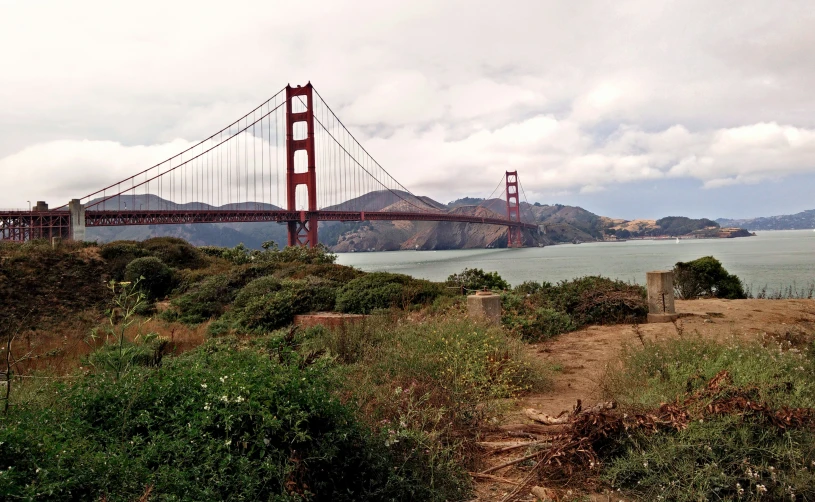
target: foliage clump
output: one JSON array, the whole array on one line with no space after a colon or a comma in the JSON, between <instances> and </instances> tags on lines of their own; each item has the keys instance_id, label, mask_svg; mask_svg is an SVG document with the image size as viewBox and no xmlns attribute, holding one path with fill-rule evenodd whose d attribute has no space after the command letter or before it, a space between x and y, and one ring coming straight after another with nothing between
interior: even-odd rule
<instances>
[{"instance_id":1,"label":"foliage clump","mask_svg":"<svg viewBox=\"0 0 815 502\"><path fill-rule=\"evenodd\" d=\"M378 309L387 309L393 307L409 308L414 305L420 305L429 304L444 292L440 285L425 280L415 279L406 275L381 272L373 272L352 280L338 290L336 300L337 311L350 313L367 314Z\"/></svg>"},{"instance_id":2,"label":"foliage clump","mask_svg":"<svg viewBox=\"0 0 815 502\"><path fill-rule=\"evenodd\" d=\"M454 286L459 288L465 293L480 290L507 290L511 286L496 272L486 272L482 269L478 268L465 268L461 273L449 275L446 282L450 286Z\"/></svg>"},{"instance_id":3,"label":"foliage clump","mask_svg":"<svg viewBox=\"0 0 815 502\"><path fill-rule=\"evenodd\" d=\"M177 268L196 269L205 265L204 255L194 246L182 239L174 237L154 237L146 240L140 243L140 246L146 253L159 259L170 267Z\"/></svg>"},{"instance_id":4,"label":"foliage clump","mask_svg":"<svg viewBox=\"0 0 815 502\"><path fill-rule=\"evenodd\" d=\"M162 298L169 292L173 285L173 274L171 269L161 260L153 256L149 256L141 258L136 258L127 265L125 269L124 280L133 283L138 282L139 287L145 294L148 300L153 300Z\"/></svg>"},{"instance_id":5,"label":"foliage clump","mask_svg":"<svg viewBox=\"0 0 815 502\"><path fill-rule=\"evenodd\" d=\"M597 276L588 276L568 281L561 281L556 286L546 282L540 283L529 281L502 295L503 314L502 319L503 324L527 340L536 341L562 333L576 330L588 325L625 323L644 319L648 311L645 291L643 287Z\"/></svg>"},{"instance_id":6,"label":"foliage clump","mask_svg":"<svg viewBox=\"0 0 815 502\"><path fill-rule=\"evenodd\" d=\"M291 246L280 249L275 242L263 242L262 250L246 248L242 243L233 248L206 247L203 251L208 255L222 258L236 265L261 262L290 263L294 262L313 265L320 264L333 264L336 260L336 255L331 253L325 245L319 245L313 248L297 246Z\"/></svg>"},{"instance_id":7,"label":"foliage clump","mask_svg":"<svg viewBox=\"0 0 815 502\"><path fill-rule=\"evenodd\" d=\"M0 491L8 497L30 499L48 493L49 500L97 499L101 494L110 500L137 500L148 490L153 498L183 500L330 500L347 501L385 499L394 500L433 499L427 480L417 478L371 429L358 421L351 410L331 393L332 381L323 363L309 364L284 347L270 354L238 347L232 339L208 344L203 350L167 360L159 369L135 368L116 381L98 375L85 376L72 386L61 389L54 405L14 410L0 430Z\"/></svg>"},{"instance_id":8,"label":"foliage clump","mask_svg":"<svg viewBox=\"0 0 815 502\"><path fill-rule=\"evenodd\" d=\"M725 270L720 261L711 256L707 256L688 262L677 262L673 270L674 274L674 285L677 296L681 299L692 299L702 296L730 299L744 299L746 296L742 282L737 276L729 273Z\"/></svg>"},{"instance_id":9,"label":"foliage clump","mask_svg":"<svg viewBox=\"0 0 815 502\"><path fill-rule=\"evenodd\" d=\"M229 315L239 326L247 330L257 332L271 331L291 323L295 315L313 311L333 310L335 301L335 290L323 280L311 277L303 280L284 279L280 281L272 277L262 277L248 284L238 294Z\"/></svg>"}]
</instances>

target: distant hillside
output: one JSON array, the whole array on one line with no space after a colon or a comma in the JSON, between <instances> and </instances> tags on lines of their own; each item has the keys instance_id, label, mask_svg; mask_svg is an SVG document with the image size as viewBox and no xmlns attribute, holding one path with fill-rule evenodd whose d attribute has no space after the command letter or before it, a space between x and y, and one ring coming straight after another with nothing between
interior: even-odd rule
<instances>
[{"instance_id":1,"label":"distant hillside","mask_svg":"<svg viewBox=\"0 0 815 502\"><path fill-rule=\"evenodd\" d=\"M806 229L815 229L815 209L805 211L791 215L785 215L747 219L727 219L721 218L716 220L721 226L740 227L751 231L758 230L783 230Z\"/></svg>"},{"instance_id":2,"label":"distant hillside","mask_svg":"<svg viewBox=\"0 0 815 502\"><path fill-rule=\"evenodd\" d=\"M507 246L507 227L497 225L419 221L367 221L363 222L321 222L318 230L320 242L338 252L414 249L427 250L502 247ZM524 232L526 246L648 237L694 235L701 237L738 236L747 234L720 229L719 224L711 220L680 217L668 217L658 220L627 220L607 218L575 206L520 203L522 221L538 223L541 232ZM284 246L287 238L286 225L271 223L231 223L226 224L163 225L93 228L87 230L89 239L104 242L115 240L140 240L157 236L177 236L197 245L236 246L239 242L256 249L270 239ZM376 191L325 209L330 210L416 212L430 207L455 213L486 217L506 217L506 201L502 199L463 198L446 205L425 197L418 197L405 192ZM227 204L217 208L196 202L179 204L152 195L112 199L104 203L105 209L132 208L189 209L228 209L245 208L280 209L274 205L255 203Z\"/></svg>"}]
</instances>

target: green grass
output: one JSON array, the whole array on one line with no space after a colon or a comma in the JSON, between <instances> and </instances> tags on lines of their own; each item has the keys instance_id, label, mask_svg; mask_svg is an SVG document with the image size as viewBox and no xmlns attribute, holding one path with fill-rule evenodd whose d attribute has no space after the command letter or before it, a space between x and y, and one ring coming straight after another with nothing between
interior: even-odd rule
<instances>
[{"instance_id":1,"label":"green grass","mask_svg":"<svg viewBox=\"0 0 815 502\"><path fill-rule=\"evenodd\" d=\"M643 347L629 348L624 351L621 366L605 376L604 383L606 397L617 400L625 414L653 409L665 402L676 402L691 415L687 427L680 430L661 430L654 434L642 429L632 430L615 438L604 453L603 479L613 487L621 489L637 499L689 501L706 500L815 500L815 432L809 427L780 428L771 424L761 412L712 413L707 407L712 401L739 394L748 396L752 402L769 406L774 411L789 408L812 408L815 404L814 365L809 351L786 350L779 344L737 343L724 344L693 338L660 343L648 343ZM720 390L704 392L698 402L688 398L705 389L711 379L725 369L731 378Z\"/></svg>"},{"instance_id":2,"label":"green grass","mask_svg":"<svg viewBox=\"0 0 815 502\"><path fill-rule=\"evenodd\" d=\"M391 315L375 316L365 324L342 330L315 330L307 344L314 349L323 349L343 363L351 385L348 390L374 420L389 419L393 414L390 397L398 388L411 389L431 406L443 410L446 418L454 428L471 428L482 421L495 401L545 389L549 386L548 370L525 355L523 343L517 338L507 334L499 327L492 327L461 318L454 312L418 321Z\"/></svg>"}]
</instances>

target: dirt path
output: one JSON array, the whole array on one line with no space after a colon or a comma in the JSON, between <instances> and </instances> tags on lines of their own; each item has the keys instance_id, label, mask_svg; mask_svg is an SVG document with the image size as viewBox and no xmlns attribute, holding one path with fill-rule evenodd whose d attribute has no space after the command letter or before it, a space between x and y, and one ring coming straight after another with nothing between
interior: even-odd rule
<instances>
[{"instance_id":1,"label":"dirt path","mask_svg":"<svg viewBox=\"0 0 815 502\"><path fill-rule=\"evenodd\" d=\"M553 387L547 392L522 398L515 409L504 417L504 424L533 423L522 414L523 408L534 408L554 417L563 411L571 411L579 398L588 407L602 400L601 382L608 366L618 363L620 352L625 345L639 345L637 330L644 340L656 341L685 336L693 336L721 340L733 339L754 340L766 336L781 338L793 336L802 330L815 331L815 300L696 300L675 302L677 311L685 315L677 323L649 324L638 325L594 326L575 332L561 335L552 340L538 344L530 345L529 349L534 356L561 369L554 374ZM477 500L498 501L514 488L511 484L477 480ZM527 450L521 449L504 455L488 455L488 466L495 466L523 455ZM509 467L491 474L518 482L524 475L522 470ZM508 445L519 439L499 435L486 438L491 441L502 441ZM608 500L608 495L589 495L592 500ZM519 500L536 500L531 494Z\"/></svg>"}]
</instances>

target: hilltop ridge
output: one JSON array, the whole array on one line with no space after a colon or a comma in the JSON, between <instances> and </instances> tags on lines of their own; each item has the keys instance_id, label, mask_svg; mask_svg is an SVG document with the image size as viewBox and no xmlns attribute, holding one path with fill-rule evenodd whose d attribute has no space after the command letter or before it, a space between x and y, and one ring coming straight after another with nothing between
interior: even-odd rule
<instances>
[{"instance_id":1,"label":"hilltop ridge","mask_svg":"<svg viewBox=\"0 0 815 502\"><path fill-rule=\"evenodd\" d=\"M525 232L525 246L543 246L551 244L681 236L705 237L744 236L749 232L721 228L720 224L712 220L671 216L657 220L628 220L598 215L578 206L521 202L520 209L522 221L538 223L541 233ZM335 252L378 251L413 249L428 250L507 247L506 226L448 222L414 221L363 221L359 222L320 222L319 240ZM286 226L273 223L216 223L189 225L157 225L97 228L88 228L88 239L103 242L118 240L139 240L159 236L179 237L197 245L235 246L240 243L256 249L265 241L286 242ZM461 214L484 217L501 218L506 214L506 201L502 199L463 198L444 204L427 197L417 196L407 192L382 190L368 193L336 205L328 206L325 210L384 211L413 212L430 208ZM280 209L275 205L249 202L216 207L195 202L179 204L154 196L139 196L107 200L103 206L109 210L125 204L131 207L147 206L165 209L220 209L245 208Z\"/></svg>"}]
</instances>

